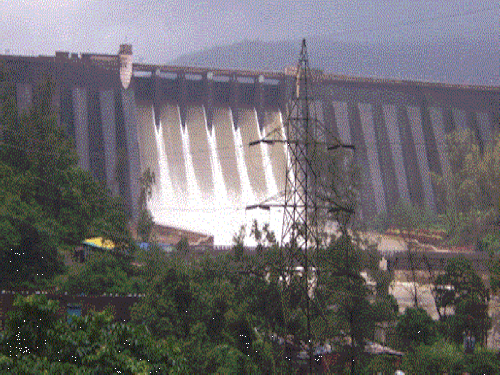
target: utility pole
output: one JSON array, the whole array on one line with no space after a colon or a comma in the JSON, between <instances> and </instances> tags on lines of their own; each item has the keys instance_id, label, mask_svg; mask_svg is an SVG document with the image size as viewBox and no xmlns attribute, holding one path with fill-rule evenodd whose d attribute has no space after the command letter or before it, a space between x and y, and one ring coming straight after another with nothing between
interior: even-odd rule
<instances>
[{"instance_id":1,"label":"utility pole","mask_svg":"<svg viewBox=\"0 0 500 375\"><path fill-rule=\"evenodd\" d=\"M305 303L305 312L307 324L307 342L309 358L309 373L313 372L313 344L311 338L309 282L309 273L311 266L310 256L307 252L313 251L322 245L322 237L324 230L321 225L320 212L326 210L332 213L343 212L350 215L353 211L336 204L326 207L321 203L325 188L323 168L328 151L341 148L354 149L352 145L344 145L336 139L331 144L327 144L327 136L328 130L317 118L313 91L311 85L317 77L310 70L306 42L303 38L300 55L295 74L295 89L287 106L286 120L284 124L284 130L280 127L272 130L265 138L251 142L250 147L259 143L276 144L286 144L287 158L285 176L285 191L278 195L284 200L275 204L270 204L269 199L257 205L247 207L247 209L257 208L268 209L275 207L284 208L280 248L283 256L287 257L289 268L293 267L297 263L302 266L303 272Z\"/></svg>"}]
</instances>

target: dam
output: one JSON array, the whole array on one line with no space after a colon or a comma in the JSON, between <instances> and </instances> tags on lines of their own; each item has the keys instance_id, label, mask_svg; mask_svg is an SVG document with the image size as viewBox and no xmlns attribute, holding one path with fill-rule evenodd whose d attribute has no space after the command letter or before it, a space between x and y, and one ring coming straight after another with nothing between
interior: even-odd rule
<instances>
[{"instance_id":1,"label":"dam","mask_svg":"<svg viewBox=\"0 0 500 375\"><path fill-rule=\"evenodd\" d=\"M54 104L60 122L74 139L82 167L107 186L112 195L122 195L132 216L137 216L140 174L148 168L155 173L156 182L149 206L157 223L214 235L216 244L228 244L241 225L249 225L255 218L261 223L268 222L280 239L282 213L279 209L247 211L245 207L275 196L284 189L287 146L263 144L249 147L249 143L282 126L287 116L287 103L292 94L295 77L292 68L281 72L266 72L140 64L133 63L132 46L122 45L117 55L57 53L53 56L36 57L0 55L0 60L6 68L16 88L19 111L27 110L33 101L36 84L49 76L55 83ZM445 148L445 135L457 128L472 128L482 148L498 133L500 114L500 88L350 77L315 72L314 88L318 118L331 134L347 144L353 144L362 170L363 188L361 192L359 214L368 219L383 212L400 200L439 211L430 172L445 173L450 169Z\"/></svg>"}]
</instances>

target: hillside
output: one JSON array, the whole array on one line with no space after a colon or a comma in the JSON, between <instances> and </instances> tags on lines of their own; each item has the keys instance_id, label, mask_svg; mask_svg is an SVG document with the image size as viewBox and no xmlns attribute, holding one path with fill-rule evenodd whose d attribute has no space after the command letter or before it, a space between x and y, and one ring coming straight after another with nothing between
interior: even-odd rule
<instances>
[{"instance_id":1,"label":"hillside","mask_svg":"<svg viewBox=\"0 0 500 375\"><path fill-rule=\"evenodd\" d=\"M481 40L468 40L457 38L422 42L416 41L411 44L360 44L340 42L325 38L310 38L308 42L310 60L312 66L333 74L428 81L435 82L482 85L499 85L499 43L487 38ZM296 41L273 42L245 41L239 43L217 47L181 56L168 63L174 65L274 71L281 71L287 66L296 64L300 43Z\"/></svg>"}]
</instances>

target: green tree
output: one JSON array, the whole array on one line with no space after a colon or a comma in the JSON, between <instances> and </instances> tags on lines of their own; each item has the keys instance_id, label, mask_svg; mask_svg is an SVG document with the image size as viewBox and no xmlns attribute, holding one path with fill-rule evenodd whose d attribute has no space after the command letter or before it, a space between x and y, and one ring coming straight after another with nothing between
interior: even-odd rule
<instances>
[{"instance_id":1,"label":"green tree","mask_svg":"<svg viewBox=\"0 0 500 375\"><path fill-rule=\"evenodd\" d=\"M101 236L111 239L123 250L132 242L127 227L127 218L119 198L110 198L105 188L77 166L78 159L73 141L68 137L63 124L59 125L52 104L53 82L49 80L37 87L34 104L26 113L18 113L15 103L15 94L4 74L0 78L0 95L2 134L0 150L0 283L6 287L17 285L22 281L29 283L40 283L63 271L63 262L58 250L69 249L89 236Z\"/></svg>"},{"instance_id":2,"label":"green tree","mask_svg":"<svg viewBox=\"0 0 500 375\"><path fill-rule=\"evenodd\" d=\"M449 134L446 138L447 152L450 167L444 170L442 175L432 174L437 193L439 206L444 207L444 216L450 242L454 244L461 244L470 243L471 239L476 240L485 235L485 225L496 220L499 212L500 184L500 135L493 141L485 146L482 153L475 134L469 129L462 129Z\"/></svg>"},{"instance_id":3,"label":"green tree","mask_svg":"<svg viewBox=\"0 0 500 375\"><path fill-rule=\"evenodd\" d=\"M49 330L55 326L58 319L58 315L59 305L58 301L47 300L46 295L32 295L27 297L17 296L13 304L14 310L9 312L6 327L6 336L3 341L2 351L6 351L8 355L18 357L29 354L34 354L42 356L47 354L47 344L50 334Z\"/></svg>"},{"instance_id":4,"label":"green tree","mask_svg":"<svg viewBox=\"0 0 500 375\"><path fill-rule=\"evenodd\" d=\"M482 343L486 340L487 331L491 324L487 311L489 300L489 293L480 277L477 274L468 260L462 257L452 259L446 264L445 273L436 278L435 284L433 292L436 305L440 318L448 328L448 334L452 340L458 343L462 342L462 337L464 330L471 329L477 337L479 342ZM450 313L450 307L454 313Z\"/></svg>"},{"instance_id":5,"label":"green tree","mask_svg":"<svg viewBox=\"0 0 500 375\"><path fill-rule=\"evenodd\" d=\"M403 348L409 346L417 346L421 344L430 345L437 339L435 323L426 311L422 308L410 308L412 307L406 309L404 313L400 317L396 329L397 334Z\"/></svg>"},{"instance_id":6,"label":"green tree","mask_svg":"<svg viewBox=\"0 0 500 375\"><path fill-rule=\"evenodd\" d=\"M145 242L149 242L152 230L153 230L154 224L153 216L147 206L147 202L152 198L153 192L153 187L155 184L155 174L148 167L143 173L139 180L140 186L140 194L138 202L139 208L139 216L137 222L137 234L141 241Z\"/></svg>"},{"instance_id":7,"label":"green tree","mask_svg":"<svg viewBox=\"0 0 500 375\"><path fill-rule=\"evenodd\" d=\"M140 276L140 272L136 267L132 266L129 257L119 256L106 252L99 252L95 251L86 261L82 266L74 269L65 280L60 283L61 290L74 294L84 293L88 295L99 295L103 293L108 293L124 295L131 293L143 293L145 288L144 281Z\"/></svg>"},{"instance_id":8,"label":"green tree","mask_svg":"<svg viewBox=\"0 0 500 375\"><path fill-rule=\"evenodd\" d=\"M190 251L190 246L187 237L182 237L176 245L176 251L180 254L184 256L188 255Z\"/></svg>"},{"instance_id":9,"label":"green tree","mask_svg":"<svg viewBox=\"0 0 500 375\"><path fill-rule=\"evenodd\" d=\"M171 266L172 260L169 254L165 252L162 248L155 243L153 243L146 249L139 249L134 253L136 264L139 268L139 276L147 285L157 276L163 273Z\"/></svg>"},{"instance_id":10,"label":"green tree","mask_svg":"<svg viewBox=\"0 0 500 375\"><path fill-rule=\"evenodd\" d=\"M73 317L69 323L64 316L60 317L58 302L48 300L42 295L34 295L26 297L17 297L15 304L16 309L9 313L6 333L0 337L0 368L3 373L18 373L35 374L46 371L50 373L91 374L114 373L183 373L187 372L186 362L177 344L171 341L154 339L146 327L114 322L114 317L109 311L91 312L84 317Z\"/></svg>"},{"instance_id":11,"label":"green tree","mask_svg":"<svg viewBox=\"0 0 500 375\"><path fill-rule=\"evenodd\" d=\"M5 219L3 229L8 228L13 231L10 234L10 238L15 240L7 244L4 248L0 250L0 283L4 288L22 284L27 286L43 284L45 280L52 278L55 275L60 273L64 270L62 260L57 251L57 243L51 236L51 232L44 228L40 222L30 223L31 220L35 220L36 216L28 207L27 210L23 212L21 217L14 217L11 210L9 217ZM22 209L26 205L20 204L17 208ZM6 211L11 207L3 207Z\"/></svg>"},{"instance_id":12,"label":"green tree","mask_svg":"<svg viewBox=\"0 0 500 375\"><path fill-rule=\"evenodd\" d=\"M465 372L465 366L463 352L459 347L444 340L440 340L430 345L422 345L417 347L412 351L407 351L403 357L402 366L402 370L410 374L442 374L446 373L451 374L461 374ZM475 374L476 372L471 372Z\"/></svg>"},{"instance_id":13,"label":"green tree","mask_svg":"<svg viewBox=\"0 0 500 375\"><path fill-rule=\"evenodd\" d=\"M375 319L375 311L369 301L371 293L364 279L360 274L362 267L361 256L359 247L348 234L344 233L327 247L316 254L317 258L316 262L320 270L314 300L314 305L317 310L314 323L315 339L323 341L330 340L334 337L340 338L347 357L353 367L359 361L367 340L373 338Z\"/></svg>"},{"instance_id":14,"label":"green tree","mask_svg":"<svg viewBox=\"0 0 500 375\"><path fill-rule=\"evenodd\" d=\"M168 269L162 274L157 276L152 282L144 298L137 304L133 307L131 312L134 321L146 324L150 330L160 337L165 338L169 336L173 336L184 339L188 337L191 327L196 321L198 316L201 311L196 303L198 302L191 285L189 276L183 271L172 267Z\"/></svg>"}]
</instances>

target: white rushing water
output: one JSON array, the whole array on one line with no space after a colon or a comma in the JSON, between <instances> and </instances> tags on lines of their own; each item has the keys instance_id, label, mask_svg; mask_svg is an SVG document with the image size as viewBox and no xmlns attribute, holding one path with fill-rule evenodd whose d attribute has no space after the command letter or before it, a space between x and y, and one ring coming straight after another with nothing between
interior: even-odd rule
<instances>
[{"instance_id":1,"label":"white rushing water","mask_svg":"<svg viewBox=\"0 0 500 375\"><path fill-rule=\"evenodd\" d=\"M141 160L143 171L148 167L157 172L155 189L149 206L157 223L212 235L216 245L230 245L241 226L245 225L249 234L252 222L256 219L260 225L268 223L279 240L283 213L282 209L274 208L268 211L260 209L246 210L246 206L259 203L254 191L255 186L264 186L266 196L274 196L281 190L278 185L271 155L271 146L262 143L252 155L258 159L248 164L246 158L251 157L245 152L247 139L243 140L241 129L235 129L229 108L219 110L219 117L223 123L214 124L211 130L207 128L205 108L191 108L189 121L184 128L180 123L180 109L171 107L163 108L159 128L154 124L154 113L148 109L140 113L143 118L141 140L142 154L149 156L154 149L157 160L148 156ZM251 181L250 176L250 164L252 168L263 168L262 175L267 181ZM262 138L258 122L255 118L256 134ZM247 236L246 245L254 245L253 241ZM224 148L218 144L218 140L224 143ZM244 137L249 138L247 130ZM201 149L206 144L207 150ZM193 134L198 138L192 140ZM229 126L231 130L222 127ZM257 175L252 170L252 176ZM229 182L232 187L229 192Z\"/></svg>"}]
</instances>

